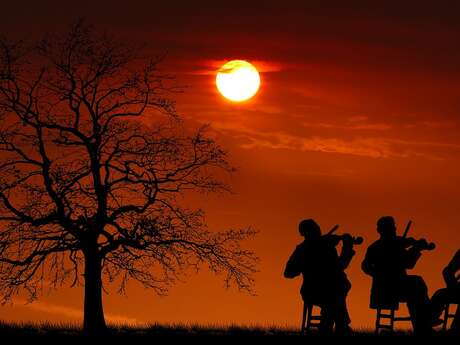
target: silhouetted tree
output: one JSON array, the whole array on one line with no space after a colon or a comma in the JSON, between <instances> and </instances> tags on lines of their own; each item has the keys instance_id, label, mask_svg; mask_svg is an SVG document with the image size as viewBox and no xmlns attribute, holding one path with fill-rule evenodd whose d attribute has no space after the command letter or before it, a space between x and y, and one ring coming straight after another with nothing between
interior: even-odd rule
<instances>
[{"instance_id":1,"label":"silhouetted tree","mask_svg":"<svg viewBox=\"0 0 460 345\"><path fill-rule=\"evenodd\" d=\"M257 259L252 252L241 248L241 241L254 234L251 229L233 230L218 233L207 231L203 211L184 207L182 197L186 191L216 192L226 190L220 171L232 171L224 151L201 128L192 135L186 130L175 110L174 102L165 97L166 92L171 91L170 78L156 70L160 59L146 61L139 56L140 50L121 44L107 35L99 34L81 21L65 34L48 36L31 48L24 44L2 40L0 46L0 289L5 302L25 288L32 300L49 288L56 288L67 282L78 285L84 276L84 330L93 332L105 329L102 299L103 282L115 282L122 293L130 277L161 294L188 268L207 265L212 272L225 274L226 286L234 284L241 289L250 289L253 283L254 264Z\"/></svg>"}]
</instances>

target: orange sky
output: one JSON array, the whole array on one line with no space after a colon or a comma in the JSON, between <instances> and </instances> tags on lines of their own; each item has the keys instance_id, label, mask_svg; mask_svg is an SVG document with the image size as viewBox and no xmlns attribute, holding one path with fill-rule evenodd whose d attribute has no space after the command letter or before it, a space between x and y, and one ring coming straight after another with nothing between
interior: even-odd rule
<instances>
[{"instance_id":1,"label":"orange sky","mask_svg":"<svg viewBox=\"0 0 460 345\"><path fill-rule=\"evenodd\" d=\"M261 258L260 272L256 277L256 297L224 290L222 281L204 271L197 275L192 274L171 290L169 296L161 298L135 284L129 285L128 296L118 296L113 289L104 299L108 321L152 322L257 323L261 324L298 325L300 317L299 279L287 280L282 277L285 262L298 241L297 224L302 218L314 217L325 231L337 223L341 229L365 237L365 244L359 248L348 272L353 284L349 300L353 327L372 325L374 314L368 309L370 280L359 270L366 246L376 239L375 222L380 215L395 215L401 232L409 218L414 221L412 234L437 242L437 251L425 253L414 271L425 277L431 293L442 285L441 270L459 246L458 232L460 159L460 88L458 3L426 6L418 2L390 3L373 8L347 2L347 6L304 5L304 1L266 1L249 5L236 1L226 4L178 1L144 1L93 3L81 1L73 8L58 1L43 1L36 4L16 0L0 13L0 32L13 37L35 36L51 29L61 29L80 15L125 39L149 43L152 51L168 51L162 69L176 75L179 84L188 86L185 93L176 96L179 111L192 126L208 122L239 171L231 178L235 195L214 196L192 201L206 208L210 229L251 226L261 232L250 244ZM14 305L0 308L0 318L19 320L81 320L82 289L63 289L26 306L20 297ZM213 75L221 61L246 58L261 70L261 89L254 99L244 104L232 104L217 93Z\"/></svg>"}]
</instances>

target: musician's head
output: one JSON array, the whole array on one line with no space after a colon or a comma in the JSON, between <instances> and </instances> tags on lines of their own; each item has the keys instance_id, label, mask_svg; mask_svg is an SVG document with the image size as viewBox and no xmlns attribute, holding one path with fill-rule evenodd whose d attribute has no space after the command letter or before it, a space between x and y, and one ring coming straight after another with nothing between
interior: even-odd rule
<instances>
[{"instance_id":1,"label":"musician's head","mask_svg":"<svg viewBox=\"0 0 460 345\"><path fill-rule=\"evenodd\" d=\"M394 218L390 216L385 216L380 218L377 222L377 230L381 237L384 238L392 238L396 236L396 226Z\"/></svg>"},{"instance_id":2,"label":"musician's head","mask_svg":"<svg viewBox=\"0 0 460 345\"><path fill-rule=\"evenodd\" d=\"M299 224L299 231L300 235L310 240L314 240L320 238L321 236L321 231L319 225L312 219L304 219L306 220L302 220Z\"/></svg>"}]
</instances>

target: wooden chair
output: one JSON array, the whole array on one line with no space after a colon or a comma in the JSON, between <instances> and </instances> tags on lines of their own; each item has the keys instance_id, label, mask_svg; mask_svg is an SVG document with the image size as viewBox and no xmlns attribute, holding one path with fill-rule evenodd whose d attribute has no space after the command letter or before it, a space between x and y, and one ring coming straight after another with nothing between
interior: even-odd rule
<instances>
[{"instance_id":1,"label":"wooden chair","mask_svg":"<svg viewBox=\"0 0 460 345\"><path fill-rule=\"evenodd\" d=\"M449 319L454 319L457 313L459 313L459 304L460 302L453 302L455 303L446 304L445 308L444 309L442 320L443 320L442 327L443 332L447 331L448 327ZM456 312L454 313L450 313L449 310L451 305L456 305Z\"/></svg>"},{"instance_id":2,"label":"wooden chair","mask_svg":"<svg viewBox=\"0 0 460 345\"><path fill-rule=\"evenodd\" d=\"M377 311L375 327L375 334L378 335L380 330L385 329L391 331L389 332L394 332L394 323L401 321L411 321L411 316L396 316L396 312L399 308L392 309L380 308L376 308ZM385 323L382 321L386 319L389 320L389 323ZM385 313L386 310L389 313Z\"/></svg>"},{"instance_id":3,"label":"wooden chair","mask_svg":"<svg viewBox=\"0 0 460 345\"><path fill-rule=\"evenodd\" d=\"M302 321L301 328L301 332L302 336L306 332L310 332L313 327L318 328L319 328L321 319L321 315L319 314L313 314L313 310L315 306L320 309L320 307L316 305L310 303L304 302L303 308Z\"/></svg>"}]
</instances>

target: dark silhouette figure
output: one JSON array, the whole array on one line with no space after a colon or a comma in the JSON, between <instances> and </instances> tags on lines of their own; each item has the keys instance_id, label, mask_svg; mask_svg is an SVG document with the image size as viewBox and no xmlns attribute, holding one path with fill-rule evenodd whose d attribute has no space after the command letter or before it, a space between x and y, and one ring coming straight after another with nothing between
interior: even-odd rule
<instances>
[{"instance_id":1,"label":"dark silhouette figure","mask_svg":"<svg viewBox=\"0 0 460 345\"><path fill-rule=\"evenodd\" d=\"M431 300L433 311L433 322L437 322L445 306L449 303L460 303L460 275L457 274L460 273L460 249L459 249L449 263L444 269L442 273L446 284L446 288L438 289L433 295ZM458 308L452 325L451 330L456 333L460 333L460 308Z\"/></svg>"},{"instance_id":2,"label":"dark silhouette figure","mask_svg":"<svg viewBox=\"0 0 460 345\"><path fill-rule=\"evenodd\" d=\"M386 216L379 219L377 223L377 228L380 238L368 247L362 266L362 270L373 278L372 285L370 307L374 309L397 309L400 301L407 303L415 333L425 333L431 329L430 320L430 302L427 287L422 277L414 275L408 275L406 270L414 268L421 255L421 250L432 248L435 245L428 245L425 240L416 240L402 236L397 236L394 217Z\"/></svg>"},{"instance_id":3,"label":"dark silhouette figure","mask_svg":"<svg viewBox=\"0 0 460 345\"><path fill-rule=\"evenodd\" d=\"M346 307L346 297L351 286L345 272L355 253L352 245L357 241L350 235L337 236L329 234L322 236L320 228L312 218L299 222L299 232L306 239L298 245L288 260L284 273L285 278L293 278L302 274L303 282L300 292L305 303L317 305L321 308L321 318L320 331L324 333L332 332L334 325L337 333L346 333L350 331L349 325L351 321ZM342 239L343 245L339 256L336 247Z\"/></svg>"}]
</instances>

